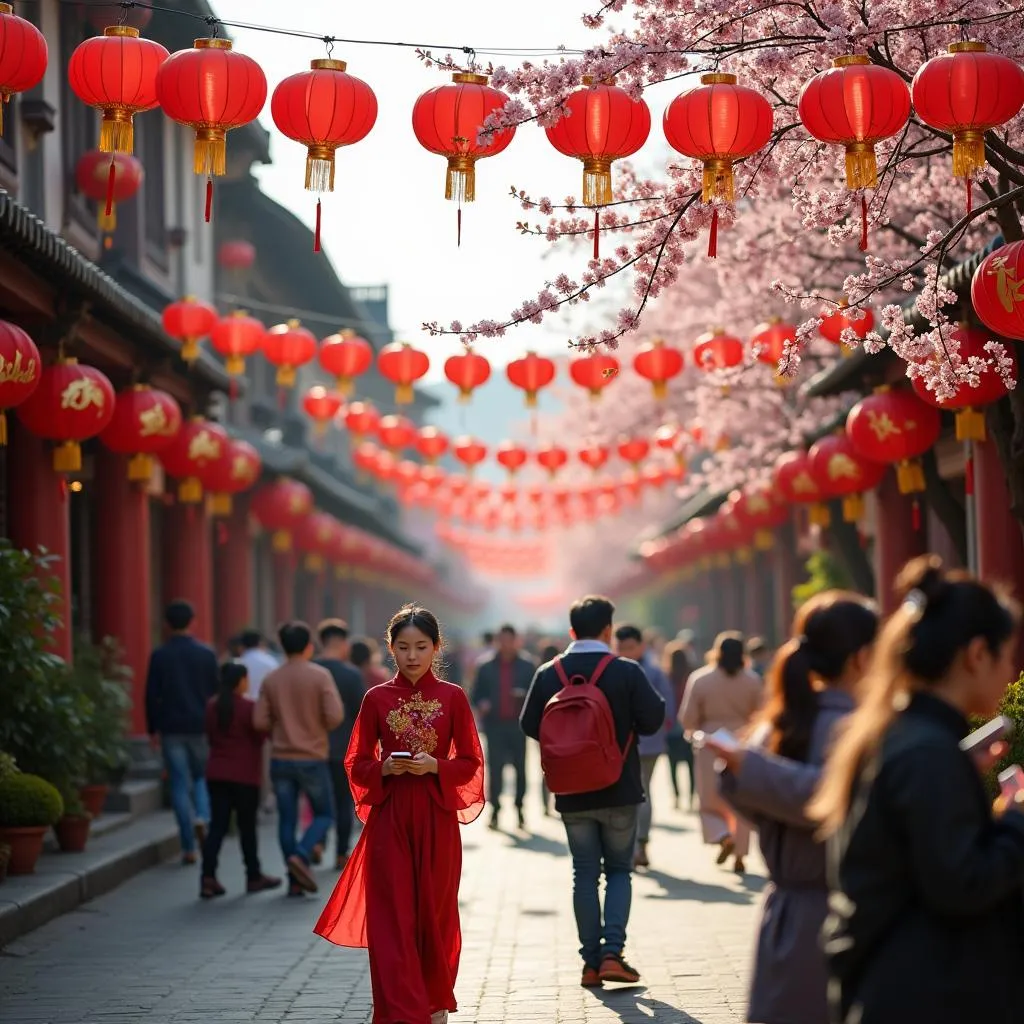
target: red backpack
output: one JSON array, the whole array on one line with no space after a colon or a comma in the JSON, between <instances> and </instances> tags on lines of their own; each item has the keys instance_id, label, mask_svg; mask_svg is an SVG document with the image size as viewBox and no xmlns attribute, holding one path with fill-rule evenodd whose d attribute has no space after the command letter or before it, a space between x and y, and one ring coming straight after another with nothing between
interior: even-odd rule
<instances>
[{"instance_id":1,"label":"red backpack","mask_svg":"<svg viewBox=\"0 0 1024 1024\"><path fill-rule=\"evenodd\" d=\"M624 751L619 748L612 711L606 695L595 685L615 656L609 654L600 661L589 680L578 674L568 677L559 657L552 663L563 686L547 703L542 714L539 733L542 768L549 790L556 795L568 795L592 792L611 786L619 780L632 739L631 733Z\"/></svg>"}]
</instances>

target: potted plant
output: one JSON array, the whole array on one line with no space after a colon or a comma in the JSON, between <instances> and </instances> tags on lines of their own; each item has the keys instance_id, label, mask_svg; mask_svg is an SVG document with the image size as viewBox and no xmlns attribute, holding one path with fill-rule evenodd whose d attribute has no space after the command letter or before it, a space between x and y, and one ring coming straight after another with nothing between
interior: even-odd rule
<instances>
[{"instance_id":1,"label":"potted plant","mask_svg":"<svg viewBox=\"0 0 1024 1024\"><path fill-rule=\"evenodd\" d=\"M0 883L6 880L8 872L11 855L11 846L7 843L0 843Z\"/></svg>"},{"instance_id":2,"label":"potted plant","mask_svg":"<svg viewBox=\"0 0 1024 1024\"><path fill-rule=\"evenodd\" d=\"M64 813L53 826L59 847L62 852L69 853L83 852L87 844L93 815L87 810L77 792L73 790L63 797Z\"/></svg>"},{"instance_id":3,"label":"potted plant","mask_svg":"<svg viewBox=\"0 0 1024 1024\"><path fill-rule=\"evenodd\" d=\"M8 870L11 875L32 874L41 853L46 830L57 822L63 814L63 802L59 790L44 779L37 776L16 771L0 780L0 842L11 847Z\"/></svg>"}]
</instances>

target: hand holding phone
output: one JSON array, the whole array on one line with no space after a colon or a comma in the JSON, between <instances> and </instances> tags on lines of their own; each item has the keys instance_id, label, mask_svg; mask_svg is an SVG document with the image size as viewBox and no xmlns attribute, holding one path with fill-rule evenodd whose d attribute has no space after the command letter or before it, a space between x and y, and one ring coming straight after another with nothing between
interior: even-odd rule
<instances>
[{"instance_id":1,"label":"hand holding phone","mask_svg":"<svg viewBox=\"0 0 1024 1024\"><path fill-rule=\"evenodd\" d=\"M997 716L970 734L961 741L960 746L963 751L972 757L979 771L987 774L1007 753L1007 740L1012 736L1014 729L1014 722L1005 716Z\"/></svg>"},{"instance_id":2,"label":"hand holding phone","mask_svg":"<svg viewBox=\"0 0 1024 1024\"><path fill-rule=\"evenodd\" d=\"M405 751L397 751L391 753L384 761L382 769L384 775L395 775L405 773L412 760L412 753Z\"/></svg>"}]
</instances>

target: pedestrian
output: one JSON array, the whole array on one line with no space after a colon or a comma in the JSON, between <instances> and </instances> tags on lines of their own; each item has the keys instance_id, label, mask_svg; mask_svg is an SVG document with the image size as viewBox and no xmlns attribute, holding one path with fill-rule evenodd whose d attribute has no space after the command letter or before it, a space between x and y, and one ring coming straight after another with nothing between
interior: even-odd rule
<instances>
[{"instance_id":1,"label":"pedestrian","mask_svg":"<svg viewBox=\"0 0 1024 1024\"><path fill-rule=\"evenodd\" d=\"M749 667L763 680L772 661L772 652L762 637L752 637L747 640L746 649Z\"/></svg>"},{"instance_id":2,"label":"pedestrian","mask_svg":"<svg viewBox=\"0 0 1024 1024\"><path fill-rule=\"evenodd\" d=\"M892 1024L918 1021L933 1024L1018 1024L1021 1019L1020 965L1024 956L1024 813L1018 800L1003 801L995 815L982 776L1007 747L1003 742L972 754L961 748L973 718L995 716L1008 683L1018 675L1019 609L1002 591L961 572L945 572L938 556L926 555L909 562L895 582L901 604L884 625L861 692L861 701L834 747L809 813L830 839L830 913L824 931L832 1020L838 1024Z\"/></svg>"},{"instance_id":3,"label":"pedestrian","mask_svg":"<svg viewBox=\"0 0 1024 1024\"><path fill-rule=\"evenodd\" d=\"M879 623L873 603L856 594L834 590L815 595L796 612L791 638L779 652L768 674L768 698L745 743L721 747L709 738L705 745L726 764L719 778L723 797L756 828L770 880L763 904L746 1020L759 1024L828 1024L825 957L819 940L828 905L825 850L804 810L818 783L838 725L855 709L855 691L866 673Z\"/></svg>"},{"instance_id":4,"label":"pedestrian","mask_svg":"<svg viewBox=\"0 0 1024 1024\"><path fill-rule=\"evenodd\" d=\"M240 635L239 640L242 650L237 659L246 666L249 678L248 696L253 702L257 700L263 682L267 675L280 665L280 660L267 649L266 643L261 633L254 629L247 629Z\"/></svg>"},{"instance_id":5,"label":"pedestrian","mask_svg":"<svg viewBox=\"0 0 1024 1024\"><path fill-rule=\"evenodd\" d=\"M195 616L193 607L187 601L173 601L166 607L164 617L170 636L166 642L151 652L148 666L146 688L147 731L155 748L159 745L168 779L172 806L178 825L183 865L194 865L197 861L197 847L202 847L210 817L210 806L206 778L208 747L205 732L206 703L219 689L218 664L213 650L195 639L190 632Z\"/></svg>"},{"instance_id":6,"label":"pedestrian","mask_svg":"<svg viewBox=\"0 0 1024 1024\"><path fill-rule=\"evenodd\" d=\"M458 1007L454 994L462 944L458 895L463 858L459 826L474 821L483 808L483 754L469 702L463 688L436 678L431 668L440 661L442 638L437 618L428 610L411 604L398 611L387 627L388 644L399 672L390 682L368 690L354 727L346 762L358 815L366 823L363 833L314 931L337 945L368 949L375 1024L445 1024Z\"/></svg>"},{"instance_id":7,"label":"pedestrian","mask_svg":"<svg viewBox=\"0 0 1024 1024\"><path fill-rule=\"evenodd\" d=\"M653 734L640 736L637 744L641 768L641 779L645 800L639 805L637 841L634 857L634 868L649 866L648 848L653 816L652 779L658 761L667 749L666 741L669 724L675 720L676 707L670 683L658 664L640 629L631 625L624 625L615 630L616 650L620 657L631 659L639 664L653 687L666 703L666 718L662 728Z\"/></svg>"},{"instance_id":8,"label":"pedestrian","mask_svg":"<svg viewBox=\"0 0 1024 1024\"><path fill-rule=\"evenodd\" d=\"M535 662L520 650L515 626L507 624L499 628L494 655L477 665L476 675L472 691L472 702L479 716L486 741L487 754L488 800L491 808L489 826L493 831L498 828L505 767L511 765L515 778L514 801L519 829L525 828L524 800L527 788L526 765L526 738L519 726L519 718L525 696L536 670Z\"/></svg>"},{"instance_id":9,"label":"pedestrian","mask_svg":"<svg viewBox=\"0 0 1024 1024\"><path fill-rule=\"evenodd\" d=\"M632 893L631 875L637 832L637 809L644 799L636 735L649 735L665 727L665 703L636 663L611 653L614 606L606 597L588 596L574 603L569 614L573 640L563 654L537 671L522 709L521 724L526 734L540 741L543 766L564 824L573 867L573 903L583 963L581 985L592 989L606 982L637 984L640 974L623 957ZM602 872L605 878L604 905L602 909L599 888Z\"/></svg>"},{"instance_id":10,"label":"pedestrian","mask_svg":"<svg viewBox=\"0 0 1024 1024\"><path fill-rule=\"evenodd\" d=\"M678 775L680 765L686 764L689 782L688 810L693 811L696 781L693 748L686 736L676 714L665 739L676 810L681 806L681 792ZM673 706L677 709L681 707L686 685L694 666L687 652L687 647L679 641L670 641L663 651L662 669L672 686Z\"/></svg>"},{"instance_id":11,"label":"pedestrian","mask_svg":"<svg viewBox=\"0 0 1024 1024\"><path fill-rule=\"evenodd\" d=\"M354 811L349 783L344 764L353 725L358 714L366 689L362 675L349 661L349 632L347 623L339 619L329 619L320 623L317 629L321 650L316 662L331 674L343 706L344 717L340 725L329 733L329 763L334 801L336 847L335 854L335 868L341 870L347 861L354 822Z\"/></svg>"},{"instance_id":12,"label":"pedestrian","mask_svg":"<svg viewBox=\"0 0 1024 1024\"><path fill-rule=\"evenodd\" d=\"M379 657L376 642L370 638L364 637L351 642L349 658L352 664L362 675L366 690L389 680L388 674L379 663Z\"/></svg>"},{"instance_id":13,"label":"pedestrian","mask_svg":"<svg viewBox=\"0 0 1024 1024\"><path fill-rule=\"evenodd\" d=\"M746 667L742 634L724 631L717 637L707 665L690 675L679 714L679 720L690 742L697 731L709 735L720 729L737 736L746 726L763 701L763 685L760 678ZM730 856L734 857L733 869L738 874L744 873L750 838L750 825L720 797L714 765L715 754L695 744L696 781L703 838L706 844L718 846L717 864L724 865Z\"/></svg>"},{"instance_id":14,"label":"pedestrian","mask_svg":"<svg viewBox=\"0 0 1024 1024\"><path fill-rule=\"evenodd\" d=\"M278 810L279 843L289 874L289 895L298 896L305 892L316 892L318 887L311 866L314 848L323 844L334 819L331 777L328 761L330 731L338 727L343 719L343 706L332 676L326 669L312 663L313 646L310 627L302 622L289 622L279 628L279 639L287 661L266 676L255 707L254 722L257 729L271 734L270 774ZM300 840L296 836L300 798L303 794L308 801L314 817Z\"/></svg>"},{"instance_id":15,"label":"pedestrian","mask_svg":"<svg viewBox=\"0 0 1024 1024\"><path fill-rule=\"evenodd\" d=\"M282 879L263 874L258 855L257 821L262 775L264 735L253 726L254 703L246 697L249 674L244 664L232 661L221 666L219 694L208 702L206 710L206 730L210 748L207 777L211 806L211 824L202 850L201 899L210 899L224 895L226 891L217 878L219 853L234 812L247 876L247 893L254 893L278 888Z\"/></svg>"}]
</instances>

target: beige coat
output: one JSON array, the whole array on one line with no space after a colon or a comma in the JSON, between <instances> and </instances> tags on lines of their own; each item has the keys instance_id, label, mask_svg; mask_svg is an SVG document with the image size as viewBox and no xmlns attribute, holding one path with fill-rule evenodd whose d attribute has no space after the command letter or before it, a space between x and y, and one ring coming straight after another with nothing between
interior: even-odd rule
<instances>
[{"instance_id":1,"label":"beige coat","mask_svg":"<svg viewBox=\"0 0 1024 1024\"><path fill-rule=\"evenodd\" d=\"M678 716L679 721L688 737L699 730L709 734L719 729L725 729L736 735L744 728L761 705L763 698L763 683L759 676L745 668L731 677L716 666L707 666L694 672L689 678ZM714 767L714 756L708 751L699 748L695 752L696 781L704 843L717 844L727 835L733 835L737 857L745 857L749 851L750 827L721 797Z\"/></svg>"}]
</instances>

